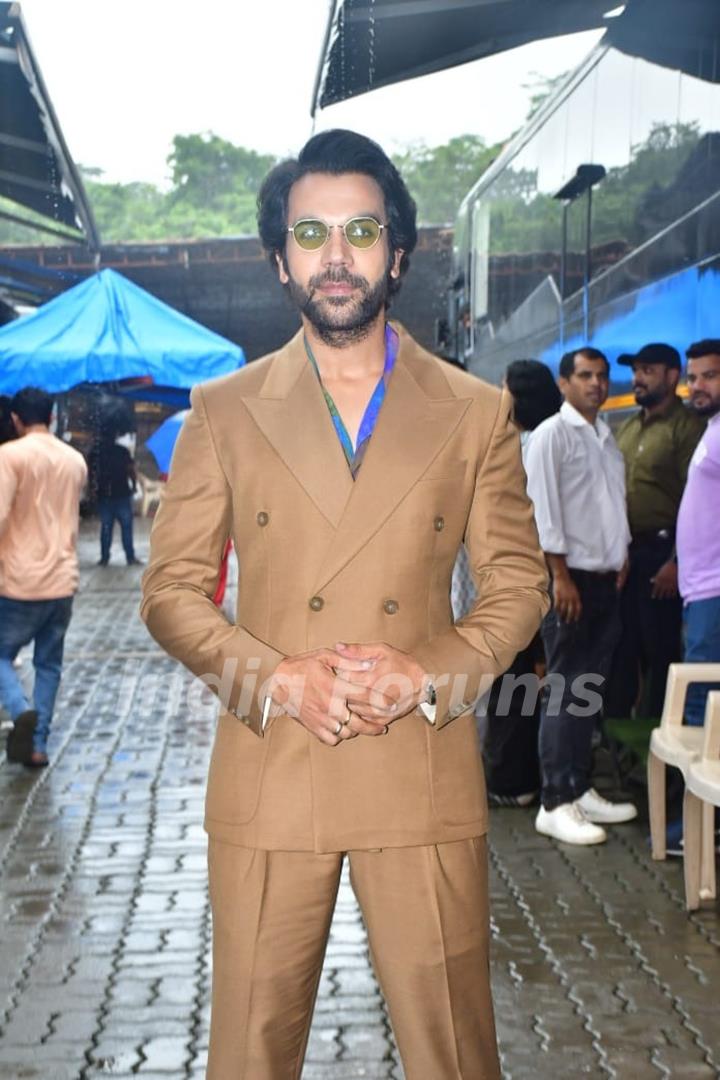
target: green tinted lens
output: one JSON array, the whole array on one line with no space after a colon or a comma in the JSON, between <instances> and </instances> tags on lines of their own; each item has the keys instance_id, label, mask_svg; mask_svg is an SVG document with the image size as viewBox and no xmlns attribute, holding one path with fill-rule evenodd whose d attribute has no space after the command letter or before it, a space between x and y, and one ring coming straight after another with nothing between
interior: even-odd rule
<instances>
[{"instance_id":1,"label":"green tinted lens","mask_svg":"<svg viewBox=\"0 0 720 1080\"><path fill-rule=\"evenodd\" d=\"M345 235L349 244L357 248L364 249L370 248L376 244L380 236L381 226L374 218L366 217L360 217L348 221L345 226Z\"/></svg>"},{"instance_id":2,"label":"green tinted lens","mask_svg":"<svg viewBox=\"0 0 720 1080\"><path fill-rule=\"evenodd\" d=\"M293 228L293 234L298 245L305 250L316 250L322 247L326 241L328 236L328 228L326 224L319 220L308 220L297 222Z\"/></svg>"}]
</instances>

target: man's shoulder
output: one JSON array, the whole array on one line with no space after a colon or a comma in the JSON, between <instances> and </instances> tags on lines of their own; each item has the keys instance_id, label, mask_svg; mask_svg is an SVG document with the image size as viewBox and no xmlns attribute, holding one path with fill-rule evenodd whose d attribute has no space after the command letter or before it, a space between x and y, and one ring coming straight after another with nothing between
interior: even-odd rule
<instances>
[{"instance_id":1,"label":"man's shoulder","mask_svg":"<svg viewBox=\"0 0 720 1080\"><path fill-rule=\"evenodd\" d=\"M615 432L615 438L618 443L626 436L640 426L641 422L641 410L637 410L625 419L617 428Z\"/></svg>"},{"instance_id":2,"label":"man's shoulder","mask_svg":"<svg viewBox=\"0 0 720 1080\"><path fill-rule=\"evenodd\" d=\"M674 406L670 414L670 418L674 426L681 431L700 437L705 428L706 424L705 420L700 416L691 408L683 402L681 398L676 397Z\"/></svg>"},{"instance_id":3,"label":"man's shoulder","mask_svg":"<svg viewBox=\"0 0 720 1080\"><path fill-rule=\"evenodd\" d=\"M439 357L426 349L401 327L396 327L401 333L402 354L406 360L407 365L418 380L430 384L437 393L464 399L470 398L497 409L502 393L501 388L489 383L454 363Z\"/></svg>"},{"instance_id":4,"label":"man's shoulder","mask_svg":"<svg viewBox=\"0 0 720 1080\"><path fill-rule=\"evenodd\" d=\"M428 353L429 357L442 373L454 395L460 398L465 398L469 397L497 405L502 394L501 388L486 381L466 370L458 367L438 357Z\"/></svg>"},{"instance_id":5,"label":"man's shoulder","mask_svg":"<svg viewBox=\"0 0 720 1080\"><path fill-rule=\"evenodd\" d=\"M84 455L77 449L63 439L53 435L53 447L63 456L69 461L73 461L78 465L85 467L86 464Z\"/></svg>"},{"instance_id":6,"label":"man's shoulder","mask_svg":"<svg viewBox=\"0 0 720 1080\"><path fill-rule=\"evenodd\" d=\"M211 412L221 414L236 410L242 399L261 396L268 387L272 387L271 397L282 387L281 394L286 393L301 370L306 357L301 331L278 349L246 364L241 368L229 374L201 383L191 391L191 404L195 407L200 403Z\"/></svg>"},{"instance_id":7,"label":"man's shoulder","mask_svg":"<svg viewBox=\"0 0 720 1080\"><path fill-rule=\"evenodd\" d=\"M720 414L717 417L712 419L708 422L702 437L703 442L712 455L716 460L720 461Z\"/></svg>"},{"instance_id":8,"label":"man's shoulder","mask_svg":"<svg viewBox=\"0 0 720 1080\"><path fill-rule=\"evenodd\" d=\"M20 466L25 462L34 457L35 449L33 445L33 441L29 436L25 435L10 440L0 446L0 460L15 466Z\"/></svg>"},{"instance_id":9,"label":"man's shoulder","mask_svg":"<svg viewBox=\"0 0 720 1080\"><path fill-rule=\"evenodd\" d=\"M15 468L22 469L25 464L38 459L38 445L31 436L27 435L0 445L0 462ZM42 435L42 440L51 439L52 454L48 457L43 453L41 458L49 463L63 460L73 463L79 468L86 469L85 456L62 439L54 435Z\"/></svg>"},{"instance_id":10,"label":"man's shoulder","mask_svg":"<svg viewBox=\"0 0 720 1080\"><path fill-rule=\"evenodd\" d=\"M191 394L191 402L200 394L206 403L212 404L243 396L252 396L259 392L274 361L281 356L283 348L248 363L236 371L204 382L195 387Z\"/></svg>"},{"instance_id":11,"label":"man's shoulder","mask_svg":"<svg viewBox=\"0 0 720 1080\"><path fill-rule=\"evenodd\" d=\"M530 445L534 446L552 441L556 441L562 436L571 432L571 426L566 423L560 411L558 411L545 419L533 430Z\"/></svg>"},{"instance_id":12,"label":"man's shoulder","mask_svg":"<svg viewBox=\"0 0 720 1080\"><path fill-rule=\"evenodd\" d=\"M501 396L500 388L492 385L428 351L401 327L396 325L401 337L401 355L416 380L435 396L443 397L472 398L496 412ZM295 364L298 355L293 351L297 345L297 338L293 338L279 349L247 364L237 371L201 384L192 392L191 401L199 394L208 408L222 407L239 398L258 396L265 384L271 369L276 365Z\"/></svg>"}]
</instances>

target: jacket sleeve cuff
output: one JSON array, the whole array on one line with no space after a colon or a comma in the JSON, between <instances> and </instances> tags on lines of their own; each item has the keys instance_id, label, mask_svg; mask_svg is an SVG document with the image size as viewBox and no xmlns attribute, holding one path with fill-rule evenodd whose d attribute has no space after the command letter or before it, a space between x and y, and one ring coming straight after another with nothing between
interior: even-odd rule
<instances>
[{"instance_id":1,"label":"jacket sleeve cuff","mask_svg":"<svg viewBox=\"0 0 720 1080\"><path fill-rule=\"evenodd\" d=\"M259 647L256 651L262 655L253 656L252 665L248 661L243 674L235 680L228 701L224 700L223 688L218 691L214 684L210 686L218 695L225 710L246 726L258 737L263 737L269 723L272 700L270 694L265 692L265 687L281 660L285 658L283 654L262 643L258 642Z\"/></svg>"},{"instance_id":2,"label":"jacket sleeve cuff","mask_svg":"<svg viewBox=\"0 0 720 1080\"><path fill-rule=\"evenodd\" d=\"M423 667L435 689L436 701L435 706L419 705L422 715L437 730L464 713L474 709L477 699L488 690L498 673L498 662L490 655L482 654L468 644L454 628L413 651L414 657Z\"/></svg>"}]
</instances>

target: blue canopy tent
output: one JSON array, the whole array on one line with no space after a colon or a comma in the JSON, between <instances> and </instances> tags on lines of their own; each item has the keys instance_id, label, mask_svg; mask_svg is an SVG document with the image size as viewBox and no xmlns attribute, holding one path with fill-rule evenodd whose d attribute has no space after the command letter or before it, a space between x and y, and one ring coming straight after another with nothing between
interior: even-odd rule
<instances>
[{"instance_id":1,"label":"blue canopy tent","mask_svg":"<svg viewBox=\"0 0 720 1080\"><path fill-rule=\"evenodd\" d=\"M129 396L187 407L190 389L198 382L233 371L245 363L243 349L167 305L116 272L105 268L29 314L0 329L0 394L12 394L24 386L36 385L56 394L84 384L112 383L116 385L124 380L136 380L136 384L125 388Z\"/></svg>"}]
</instances>

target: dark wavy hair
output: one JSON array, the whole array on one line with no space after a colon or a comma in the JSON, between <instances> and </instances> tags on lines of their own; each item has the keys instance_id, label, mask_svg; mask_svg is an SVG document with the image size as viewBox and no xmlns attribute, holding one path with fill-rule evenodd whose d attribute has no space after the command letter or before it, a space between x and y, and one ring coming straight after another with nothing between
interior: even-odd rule
<instances>
[{"instance_id":1,"label":"dark wavy hair","mask_svg":"<svg viewBox=\"0 0 720 1080\"><path fill-rule=\"evenodd\" d=\"M403 251L398 278L389 278L389 295L398 292L402 278L408 269L411 255L417 243L416 205L396 167L376 142L356 132L340 129L334 129L314 135L302 149L297 159L285 160L272 169L263 182L257 200L259 234L272 266L276 267L276 255L284 261L287 239L289 192L299 179L309 173L325 173L335 175L358 173L369 176L379 185L384 197L391 261L397 249Z\"/></svg>"},{"instance_id":2,"label":"dark wavy hair","mask_svg":"<svg viewBox=\"0 0 720 1080\"><path fill-rule=\"evenodd\" d=\"M521 359L511 362L508 366L505 377L506 385L513 398L515 422L524 430L532 431L541 423L559 410L562 403L562 395L549 368L541 362L534 359Z\"/></svg>"},{"instance_id":3,"label":"dark wavy hair","mask_svg":"<svg viewBox=\"0 0 720 1080\"><path fill-rule=\"evenodd\" d=\"M720 355L720 339L709 339L703 339L690 345L685 352L688 359L698 359L710 355Z\"/></svg>"}]
</instances>

